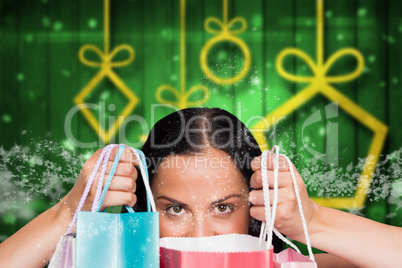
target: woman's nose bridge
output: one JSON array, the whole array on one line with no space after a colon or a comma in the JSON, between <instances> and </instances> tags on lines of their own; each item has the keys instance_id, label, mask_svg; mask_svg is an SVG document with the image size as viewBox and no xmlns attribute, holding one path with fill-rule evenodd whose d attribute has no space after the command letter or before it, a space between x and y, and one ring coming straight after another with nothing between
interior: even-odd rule
<instances>
[{"instance_id":1,"label":"woman's nose bridge","mask_svg":"<svg viewBox=\"0 0 402 268\"><path fill-rule=\"evenodd\" d=\"M207 215L203 214L201 214L194 217L194 220L192 234L193 237L197 237L212 236L213 234L213 226L210 222Z\"/></svg>"}]
</instances>

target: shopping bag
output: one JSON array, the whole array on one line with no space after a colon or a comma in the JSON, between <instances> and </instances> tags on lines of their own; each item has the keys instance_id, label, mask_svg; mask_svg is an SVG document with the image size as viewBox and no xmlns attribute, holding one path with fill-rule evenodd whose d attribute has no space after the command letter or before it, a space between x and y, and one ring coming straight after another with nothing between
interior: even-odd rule
<instances>
[{"instance_id":1,"label":"shopping bag","mask_svg":"<svg viewBox=\"0 0 402 268\"><path fill-rule=\"evenodd\" d=\"M206 267L210 268L219 267L225 268L261 267L273 267L273 248L266 250L266 240L260 244L259 238L247 235L237 234L222 235L207 237L196 237L192 238L188 237L184 238L170 237L160 239L161 268L176 268L183 267L202 268Z\"/></svg>"},{"instance_id":2,"label":"shopping bag","mask_svg":"<svg viewBox=\"0 0 402 268\"><path fill-rule=\"evenodd\" d=\"M56 255L56 251L51 261L52 268L67 267L101 267L159 267L159 216L156 210L149 184L145 162L145 158L141 152L131 148L140 163L140 168L147 194L148 208L148 212L134 213L131 207L126 209L131 213L119 214L112 214L99 212L101 206L116 169L125 146L121 145L114 161L112 169L103 189L102 190L103 179L110 154L112 150L116 145L109 145L103 150L99 158L105 158L99 180L96 193L91 212L80 212L93 181L92 173L80 202L75 215L67 233L60 241L60 255ZM70 244L62 243L68 235L70 235L76 219L77 223L76 228L76 239L72 238ZM69 263L75 264L75 266L61 266L56 260L64 258L54 258L57 256L65 256ZM96 163L93 173L96 175L100 164ZM74 253L69 255L67 253L72 251ZM98 159L99 162L103 161Z\"/></svg>"},{"instance_id":3,"label":"shopping bag","mask_svg":"<svg viewBox=\"0 0 402 268\"><path fill-rule=\"evenodd\" d=\"M229 234L207 237L195 237L191 238L175 237L166 237L160 239L160 255L161 259L160 263L162 268L177 268L186 267L199 268L203 267L214 268L262 267L266 268L270 268L274 267L273 258L272 235L273 221L275 217L277 202L273 204L272 213L270 209L269 196L269 188L266 180L263 185L264 197L266 204L265 217L268 226L261 229L260 237L255 237L243 234ZM274 200L277 200L278 190L278 186L276 182L274 189ZM263 160L266 164L267 152L263 152ZM278 176L276 172L276 181Z\"/></svg>"},{"instance_id":4,"label":"shopping bag","mask_svg":"<svg viewBox=\"0 0 402 268\"><path fill-rule=\"evenodd\" d=\"M74 266L74 249L75 237L72 233L67 235L63 235L60 240L58 244L50 262L48 266L50 268L73 268Z\"/></svg>"},{"instance_id":5,"label":"shopping bag","mask_svg":"<svg viewBox=\"0 0 402 268\"><path fill-rule=\"evenodd\" d=\"M103 161L103 165L99 180L103 179L106 171L107 160L109 159L112 149L117 145L107 145L102 151L92 171L81 199L76 211L70 224L67 233L61 237L54 253L49 263L48 268L70 268L74 267L75 259L75 233L72 232L73 228L75 225L77 217L77 213L81 210L88 195L90 189L98 171L100 166Z\"/></svg>"},{"instance_id":6,"label":"shopping bag","mask_svg":"<svg viewBox=\"0 0 402 268\"><path fill-rule=\"evenodd\" d=\"M102 192L99 203L95 195L94 207L93 212L79 212L77 219L76 256L76 268L99 267L159 267L159 216L156 210L148 180L145 174L145 168L138 153L133 149L134 153L140 161L140 166L144 166L141 170L146 187L148 200L152 205L153 211L135 213L117 214L111 214L99 212L104 197L110 184L113 175L125 146L123 144L119 149L118 153L113 164L112 170ZM134 212L130 208L129 211Z\"/></svg>"},{"instance_id":7,"label":"shopping bag","mask_svg":"<svg viewBox=\"0 0 402 268\"><path fill-rule=\"evenodd\" d=\"M277 254L274 254L273 258L274 260L274 267L277 268L316 268L317 266L315 262L308 257L303 255L300 253L291 248L287 248L289 249L284 250Z\"/></svg>"}]
</instances>

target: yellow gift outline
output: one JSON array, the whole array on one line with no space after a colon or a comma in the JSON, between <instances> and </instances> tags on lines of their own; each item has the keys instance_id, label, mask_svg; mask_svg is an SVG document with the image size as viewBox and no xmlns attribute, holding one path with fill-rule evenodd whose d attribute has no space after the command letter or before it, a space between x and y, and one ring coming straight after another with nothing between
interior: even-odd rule
<instances>
[{"instance_id":1,"label":"yellow gift outline","mask_svg":"<svg viewBox=\"0 0 402 268\"><path fill-rule=\"evenodd\" d=\"M171 85L164 84L158 87L156 91L156 99L161 103L170 105L178 107L179 109L183 109L189 107L206 104L205 103L209 100L210 92L206 86L202 85L196 85L190 88L190 90L186 92L186 61L185 57L186 55L185 32L185 18L186 13L185 10L186 6L185 4L185 0L181 0L180 3L180 64L181 82L180 88L180 92ZM203 99L197 101L189 102L189 98L197 91L203 91ZM166 100L161 93L165 91L170 92L176 97L177 101Z\"/></svg>"},{"instance_id":2,"label":"yellow gift outline","mask_svg":"<svg viewBox=\"0 0 402 268\"><path fill-rule=\"evenodd\" d=\"M297 109L306 101L312 98L319 93L323 95L333 102L337 102L340 107L352 116L358 121L374 132L374 136L371 143L368 154L357 187L357 189L353 197L318 198L311 198L317 203L324 206L343 209L348 208L363 208L371 182L373 173L379 158L386 136L388 129L385 125L344 95L328 84L331 83L344 82L354 79L360 75L364 67L364 59L360 52L353 48L348 48L342 49L336 52L330 57L326 63L323 62L323 37L324 33L323 26L323 0L317 0L317 64L304 52L295 48L288 48L281 51L278 56L276 62L276 67L280 75L288 80L296 82L307 82L312 83L305 88L285 103L264 118L264 120L257 122L251 129L262 150L268 149L268 144L264 134L269 128L282 120L289 114ZM298 56L304 60L313 72L314 77L297 76L286 72L282 66L283 60L287 55L293 55ZM358 65L355 71L347 75L327 77L326 74L334 62L341 57L348 54L357 58Z\"/></svg>"},{"instance_id":3,"label":"yellow gift outline","mask_svg":"<svg viewBox=\"0 0 402 268\"><path fill-rule=\"evenodd\" d=\"M109 13L110 7L109 0L104 0L104 52L95 46L90 44L83 45L79 52L79 60L85 65L92 67L100 67L101 69L79 93L74 99L74 102L78 107L91 126L106 145L113 138L127 116L129 116L139 102L139 99L117 75L112 69L112 67L121 67L130 64L134 59L135 54L133 49L130 45L124 44L118 46L109 52L110 47L109 28ZM85 97L93 91L97 85L105 76L109 78L124 95L128 98L129 102L119 115L117 120L111 125L107 131L103 128L90 110L88 106L84 101ZM113 62L113 58L120 52L126 50L129 55L128 59L118 62ZM85 58L85 52L90 51L95 53L100 57L101 61L99 62L90 61Z\"/></svg>"}]
</instances>

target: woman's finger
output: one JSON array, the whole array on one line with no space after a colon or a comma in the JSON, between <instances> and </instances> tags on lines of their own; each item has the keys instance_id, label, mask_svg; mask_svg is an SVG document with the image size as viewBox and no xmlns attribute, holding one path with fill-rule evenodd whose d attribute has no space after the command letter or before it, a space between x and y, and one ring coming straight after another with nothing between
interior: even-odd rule
<instances>
[{"instance_id":1,"label":"woman's finger","mask_svg":"<svg viewBox=\"0 0 402 268\"><path fill-rule=\"evenodd\" d=\"M105 196L105 198L103 202L101 207L101 211L102 211L108 207L115 206L125 205L131 207L132 207L136 204L137 198L135 194L130 192L116 191L108 191Z\"/></svg>"},{"instance_id":2,"label":"woman's finger","mask_svg":"<svg viewBox=\"0 0 402 268\"><path fill-rule=\"evenodd\" d=\"M128 162L119 162L116 168L115 174L113 175L118 176L124 176L131 177L135 179L137 178L138 174L137 170L133 164ZM107 166L105 175L106 179L111 170L113 165L113 161L109 161L107 165ZM97 177L101 176L100 175L101 168L100 168L97 174Z\"/></svg>"},{"instance_id":3,"label":"woman's finger","mask_svg":"<svg viewBox=\"0 0 402 268\"><path fill-rule=\"evenodd\" d=\"M136 183L134 179L130 177L120 176L114 176L108 190L113 191L121 191L130 192L134 193L136 190Z\"/></svg>"},{"instance_id":4,"label":"woman's finger","mask_svg":"<svg viewBox=\"0 0 402 268\"><path fill-rule=\"evenodd\" d=\"M279 155L278 162L278 169L280 172L285 171L289 171L289 167L288 163L286 159L283 155ZM275 157L276 156L269 151L268 151L266 167L269 170L274 170ZM252 170L255 171L261 169L261 159L262 159L261 155L252 160L251 165Z\"/></svg>"},{"instance_id":5,"label":"woman's finger","mask_svg":"<svg viewBox=\"0 0 402 268\"><path fill-rule=\"evenodd\" d=\"M265 207L263 206L254 206L250 208L250 216L257 220L264 222L265 222Z\"/></svg>"},{"instance_id":6,"label":"woman's finger","mask_svg":"<svg viewBox=\"0 0 402 268\"><path fill-rule=\"evenodd\" d=\"M263 190L254 190L249 193L249 202L255 206L264 206L264 195ZM293 201L293 194L286 188L281 188L279 189L278 190L278 205L286 202ZM274 197L274 190L269 190L269 197L271 206L272 206Z\"/></svg>"},{"instance_id":7,"label":"woman's finger","mask_svg":"<svg viewBox=\"0 0 402 268\"><path fill-rule=\"evenodd\" d=\"M120 160L119 162L127 163L131 163L135 166L136 166L138 165L138 161L136 157L132 151L128 146L126 146L120 158ZM113 162L118 151L120 146L116 146L112 151L108 160Z\"/></svg>"},{"instance_id":8,"label":"woman's finger","mask_svg":"<svg viewBox=\"0 0 402 268\"><path fill-rule=\"evenodd\" d=\"M290 172L278 172L278 188L283 188L288 187L292 185L292 181L291 177ZM256 170L258 171L254 172L250 180L250 186L255 189L262 189L262 171L260 170ZM267 174L268 184L270 188L274 188L274 171L267 170Z\"/></svg>"}]
</instances>

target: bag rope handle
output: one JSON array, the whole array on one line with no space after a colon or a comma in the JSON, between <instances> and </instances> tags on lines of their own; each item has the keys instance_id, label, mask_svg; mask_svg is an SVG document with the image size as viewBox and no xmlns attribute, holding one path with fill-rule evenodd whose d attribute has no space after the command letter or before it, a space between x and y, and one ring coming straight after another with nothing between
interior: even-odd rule
<instances>
[{"instance_id":1,"label":"bag rope handle","mask_svg":"<svg viewBox=\"0 0 402 268\"><path fill-rule=\"evenodd\" d=\"M78 212L81 211L81 210L88 195L93 182L95 178L99 168L106 154L109 150L111 151L114 146L110 145L107 145L102 151L96 163L88 180L87 184L85 188L82 196L75 212L72 221L71 221L68 229L67 234L71 234L73 228L76 222Z\"/></svg>"},{"instance_id":2,"label":"bag rope handle","mask_svg":"<svg viewBox=\"0 0 402 268\"><path fill-rule=\"evenodd\" d=\"M103 184L107 167L112 150L119 145L113 144L109 146L111 149L107 151L102 167L96 190L96 192L92 206L91 210L92 212L96 211L96 207L99 202L100 202L100 198L102 193Z\"/></svg>"},{"instance_id":3,"label":"bag rope handle","mask_svg":"<svg viewBox=\"0 0 402 268\"><path fill-rule=\"evenodd\" d=\"M264 197L265 213L265 217L266 223L262 223L260 234L260 244L262 238L266 238L268 235L267 245L267 249L271 246L272 240L272 232L274 232L282 241L286 243L294 249L300 254L300 250L294 244L281 234L274 226L274 224L278 199L277 190L278 192L279 150L279 146L276 145L272 147L271 153L275 150L274 173L274 191L272 213L270 216L269 211L270 206L269 195L269 188L267 176L267 169L266 164L267 160L268 150L264 150L262 153L261 162L262 180ZM303 211L302 204L299 191L293 166L289 158L283 154L279 154L284 157L288 164L290 173L292 178L292 182L295 193L302 224L310 259L315 262L314 256L312 252L311 243L308 232L307 225ZM266 225L269 224L269 228L267 230Z\"/></svg>"},{"instance_id":4,"label":"bag rope handle","mask_svg":"<svg viewBox=\"0 0 402 268\"><path fill-rule=\"evenodd\" d=\"M105 147L102 151L92 171L82 196L73 217L72 221L70 222L67 234L71 234L73 228L77 220L78 213L82 208L88 195L94 180L101 164L102 166L94 199L91 210L93 212L98 212L103 201L105 197L107 191L113 178L118 164L120 160L122 154L125 148L125 145L120 145L118 152L113 163L113 165L104 188L102 187L108 163L111 153L114 148L118 146L117 144L110 144ZM143 178L147 193L147 207L148 211L151 211L151 205L152 207L152 211L156 211L156 208L151 190L149 184L149 180L148 171L146 165L145 156L142 151L135 149L130 147L139 162L140 170ZM134 213L133 207L125 206L129 213Z\"/></svg>"},{"instance_id":5,"label":"bag rope handle","mask_svg":"<svg viewBox=\"0 0 402 268\"><path fill-rule=\"evenodd\" d=\"M92 212L99 212L104 199L110 185L113 178L119 162L122 154L125 149L126 146L123 144L121 146L120 144L118 151L116 155L111 169L107 180L104 187L103 188L102 193L100 197L98 202L94 203L97 204L92 206L95 207L95 210L92 210Z\"/></svg>"},{"instance_id":6,"label":"bag rope handle","mask_svg":"<svg viewBox=\"0 0 402 268\"><path fill-rule=\"evenodd\" d=\"M273 203L272 214L270 214L270 199L268 179L267 170L267 162L268 150L263 150L261 157L261 165L262 179L263 191L265 211L265 221L268 225L270 229L266 230L266 226L264 222L260 230L259 243L260 248L262 241L268 235L267 243L265 248L268 249L272 246L272 235L276 210L278 195L278 182L277 184L278 177L278 173L274 173L274 190ZM278 156L276 157L274 162L278 162ZM278 163L276 163L273 165L278 166Z\"/></svg>"},{"instance_id":7,"label":"bag rope handle","mask_svg":"<svg viewBox=\"0 0 402 268\"><path fill-rule=\"evenodd\" d=\"M312 252L311 243L308 232L307 224L305 218L302 206L299 190L296 179L293 166L290 160L287 156L283 155L282 155L287 161L291 175L295 193L299 210L300 215L303 227L304 234L306 239L306 243L308 250L310 259L315 262L315 260L314 256Z\"/></svg>"},{"instance_id":8,"label":"bag rope handle","mask_svg":"<svg viewBox=\"0 0 402 268\"><path fill-rule=\"evenodd\" d=\"M143 180L146 191L147 197L147 211L157 212L155 203L151 189L149 181L149 176L146 162L146 158L144 154L141 150L136 149L129 147L137 158L140 170Z\"/></svg>"}]
</instances>

